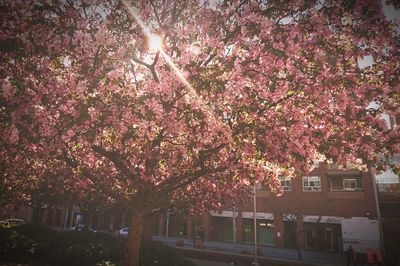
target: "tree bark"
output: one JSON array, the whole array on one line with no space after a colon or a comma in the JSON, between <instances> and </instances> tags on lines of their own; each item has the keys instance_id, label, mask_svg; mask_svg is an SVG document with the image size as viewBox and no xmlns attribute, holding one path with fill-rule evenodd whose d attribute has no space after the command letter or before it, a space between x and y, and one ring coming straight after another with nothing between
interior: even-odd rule
<instances>
[{"instance_id":1,"label":"tree bark","mask_svg":"<svg viewBox=\"0 0 400 266\"><path fill-rule=\"evenodd\" d=\"M40 204L38 204L33 206L33 213L32 220L33 224L38 225L40 225L42 223L41 220L42 213L42 209Z\"/></svg>"},{"instance_id":2,"label":"tree bark","mask_svg":"<svg viewBox=\"0 0 400 266\"><path fill-rule=\"evenodd\" d=\"M144 223L143 228L142 242L143 244L147 243L151 241L151 227L152 223L151 218L152 214L151 212L147 214L145 214L143 219Z\"/></svg>"},{"instance_id":3,"label":"tree bark","mask_svg":"<svg viewBox=\"0 0 400 266\"><path fill-rule=\"evenodd\" d=\"M302 260L301 248L300 246L299 239L301 232L297 232L297 225L296 228L296 245L298 256L298 260Z\"/></svg>"},{"instance_id":4,"label":"tree bark","mask_svg":"<svg viewBox=\"0 0 400 266\"><path fill-rule=\"evenodd\" d=\"M145 213L134 213L131 219L128 236L127 243L127 248L125 256L123 266L139 266L139 261L140 249L143 233Z\"/></svg>"},{"instance_id":5,"label":"tree bark","mask_svg":"<svg viewBox=\"0 0 400 266\"><path fill-rule=\"evenodd\" d=\"M302 256L300 246L297 241L297 246L298 260L302 260Z\"/></svg>"},{"instance_id":6,"label":"tree bark","mask_svg":"<svg viewBox=\"0 0 400 266\"><path fill-rule=\"evenodd\" d=\"M298 260L302 260L301 247L300 249L299 237L301 233L302 232L298 231L298 221L297 218L294 224L294 233L296 249L297 249Z\"/></svg>"}]
</instances>

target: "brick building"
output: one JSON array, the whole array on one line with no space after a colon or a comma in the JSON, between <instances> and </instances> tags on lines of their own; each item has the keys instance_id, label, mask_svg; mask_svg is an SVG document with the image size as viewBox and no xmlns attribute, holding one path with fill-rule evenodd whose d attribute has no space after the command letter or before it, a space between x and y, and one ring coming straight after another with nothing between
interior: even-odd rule
<instances>
[{"instance_id":1,"label":"brick building","mask_svg":"<svg viewBox=\"0 0 400 266\"><path fill-rule=\"evenodd\" d=\"M261 188L257 189L256 208L257 240L258 244L289 248L296 248L298 244L301 249L315 250L340 253L347 249L347 245L352 245L357 252L365 253L367 248L376 249L380 244L380 235L378 217L376 206L373 175L369 172L363 172L353 169L347 169L321 163L309 175L289 180L282 178L281 183L285 193L279 197ZM192 238L199 235L200 230L204 231L205 239L241 243L254 243L254 209L251 197L246 205L229 207L222 211L211 211L198 220L187 220L171 213L167 215L155 213L151 220L152 234L162 236L180 236L186 238ZM88 218L77 207L63 208L44 208L40 215L41 223L56 227L71 227L78 223L92 224L99 229L107 231L113 231L127 225L129 218L120 211L96 217ZM32 222L33 210L28 207L21 207L11 211L14 217L23 218L28 222Z\"/></svg>"},{"instance_id":2,"label":"brick building","mask_svg":"<svg viewBox=\"0 0 400 266\"><path fill-rule=\"evenodd\" d=\"M383 238L386 256L388 262L400 261L400 241L399 243L400 235L400 176L394 173L390 170L387 171L376 176L378 188L378 197L382 221ZM393 157L392 161L400 162L400 156L398 155Z\"/></svg>"},{"instance_id":3,"label":"brick building","mask_svg":"<svg viewBox=\"0 0 400 266\"><path fill-rule=\"evenodd\" d=\"M278 197L274 194L262 189L257 189L256 209L257 239L258 244L290 248L296 248L298 244L301 249L306 249L341 253L346 250L348 245L352 245L356 251L365 253L367 248L376 249L380 244L380 233L375 198L373 177L370 172L361 172L357 170L331 166L321 162L308 176L300 177L290 180L281 179L281 183L285 192L282 196ZM186 221L171 214L161 216L153 221L153 234L165 235L167 231L166 226L168 222L168 235L193 238L200 225L203 229L207 240L234 241L238 243L254 243L254 213L252 199L248 204L243 206L236 206L219 212L211 211L200 221Z\"/></svg>"}]
</instances>

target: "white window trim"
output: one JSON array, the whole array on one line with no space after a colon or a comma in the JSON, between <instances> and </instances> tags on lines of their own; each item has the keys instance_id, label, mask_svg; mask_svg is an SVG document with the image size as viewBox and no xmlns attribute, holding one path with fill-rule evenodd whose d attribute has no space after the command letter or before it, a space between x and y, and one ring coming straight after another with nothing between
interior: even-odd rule
<instances>
[{"instance_id":1,"label":"white window trim","mask_svg":"<svg viewBox=\"0 0 400 266\"><path fill-rule=\"evenodd\" d=\"M357 180L356 178L344 178L343 181L343 191L360 191L361 189L362 188L358 187ZM355 186L354 188L350 187L346 187L345 184L347 182L354 182Z\"/></svg>"},{"instance_id":2,"label":"white window trim","mask_svg":"<svg viewBox=\"0 0 400 266\"><path fill-rule=\"evenodd\" d=\"M279 177L280 184L284 192L285 191L292 191L292 183L290 178L283 177Z\"/></svg>"},{"instance_id":3,"label":"white window trim","mask_svg":"<svg viewBox=\"0 0 400 266\"><path fill-rule=\"evenodd\" d=\"M320 192L322 191L321 178L320 176L304 176L302 177L303 191L306 192ZM311 182L319 182L319 186L314 186L316 185L311 186L310 183ZM308 184L307 186L304 185L305 181L305 179ZM310 179L312 180L309 180Z\"/></svg>"}]
</instances>

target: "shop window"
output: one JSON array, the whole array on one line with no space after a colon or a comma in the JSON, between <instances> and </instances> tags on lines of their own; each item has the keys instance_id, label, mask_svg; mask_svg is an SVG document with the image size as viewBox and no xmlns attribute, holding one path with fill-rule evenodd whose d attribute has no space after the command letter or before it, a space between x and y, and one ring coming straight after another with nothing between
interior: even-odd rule
<instances>
[{"instance_id":1,"label":"shop window","mask_svg":"<svg viewBox=\"0 0 400 266\"><path fill-rule=\"evenodd\" d=\"M186 236L187 234L187 224L185 220L181 217L174 214L170 214L169 217L169 228L168 228L170 237L171 236Z\"/></svg>"},{"instance_id":2,"label":"shop window","mask_svg":"<svg viewBox=\"0 0 400 266\"><path fill-rule=\"evenodd\" d=\"M231 241L233 238L233 227L232 218L230 217L212 217L212 220L211 233L210 237L216 240Z\"/></svg>"},{"instance_id":3,"label":"shop window","mask_svg":"<svg viewBox=\"0 0 400 266\"><path fill-rule=\"evenodd\" d=\"M305 244L307 249L316 249L317 245L317 232L314 230L307 230L305 233Z\"/></svg>"},{"instance_id":4,"label":"shop window","mask_svg":"<svg viewBox=\"0 0 400 266\"><path fill-rule=\"evenodd\" d=\"M341 232L341 224L332 224L310 223L305 222L303 226L305 246L306 249L331 252L338 252L341 250L340 241L342 233Z\"/></svg>"},{"instance_id":5,"label":"shop window","mask_svg":"<svg viewBox=\"0 0 400 266\"><path fill-rule=\"evenodd\" d=\"M326 249L329 251L334 251L334 246L333 229L331 228L325 228L325 233Z\"/></svg>"},{"instance_id":6,"label":"shop window","mask_svg":"<svg viewBox=\"0 0 400 266\"><path fill-rule=\"evenodd\" d=\"M274 244L273 235L273 221L269 220L261 219L257 219L257 242L260 244L270 245ZM254 220L252 219L243 219L243 238L244 242L251 242L251 244L254 240Z\"/></svg>"}]
</instances>

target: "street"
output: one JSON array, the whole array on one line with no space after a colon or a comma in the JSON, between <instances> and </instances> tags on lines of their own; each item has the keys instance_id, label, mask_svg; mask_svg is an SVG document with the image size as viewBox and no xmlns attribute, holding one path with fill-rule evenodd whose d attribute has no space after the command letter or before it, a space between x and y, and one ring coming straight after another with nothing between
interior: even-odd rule
<instances>
[{"instance_id":1,"label":"street","mask_svg":"<svg viewBox=\"0 0 400 266\"><path fill-rule=\"evenodd\" d=\"M190 261L194 262L197 266L225 266L238 265L240 264L228 263L218 262L206 260L196 259L192 259L191 257ZM242 265L241 263L240 265Z\"/></svg>"}]
</instances>

